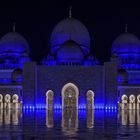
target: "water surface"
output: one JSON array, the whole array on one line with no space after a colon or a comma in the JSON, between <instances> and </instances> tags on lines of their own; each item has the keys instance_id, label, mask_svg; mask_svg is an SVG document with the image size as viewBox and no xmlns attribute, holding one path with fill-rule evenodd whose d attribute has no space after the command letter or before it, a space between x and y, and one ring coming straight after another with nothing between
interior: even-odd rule
<instances>
[{"instance_id":1,"label":"water surface","mask_svg":"<svg viewBox=\"0 0 140 140\"><path fill-rule=\"evenodd\" d=\"M0 140L23 140L21 139L30 140L44 140L48 139L67 140L73 140L77 139L84 140L96 139L98 140L127 139L133 139L137 140L140 136L140 110L131 110L127 111L123 110L122 111L112 110L60 110L26 110L22 111L18 110L0 110Z\"/></svg>"}]
</instances>

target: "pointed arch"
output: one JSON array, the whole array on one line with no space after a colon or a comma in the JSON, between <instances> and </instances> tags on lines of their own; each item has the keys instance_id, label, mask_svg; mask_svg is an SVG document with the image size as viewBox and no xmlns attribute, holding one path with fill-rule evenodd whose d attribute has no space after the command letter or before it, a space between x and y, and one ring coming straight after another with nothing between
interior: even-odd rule
<instances>
[{"instance_id":1,"label":"pointed arch","mask_svg":"<svg viewBox=\"0 0 140 140\"><path fill-rule=\"evenodd\" d=\"M77 108L78 108L78 102L79 92L78 88L75 84L71 83L68 83L64 85L61 92L62 98L62 108L68 107Z\"/></svg>"},{"instance_id":2,"label":"pointed arch","mask_svg":"<svg viewBox=\"0 0 140 140\"><path fill-rule=\"evenodd\" d=\"M121 104L121 109L128 109L128 99L127 95L124 94L123 96L122 94L121 101L122 99Z\"/></svg>"},{"instance_id":3,"label":"pointed arch","mask_svg":"<svg viewBox=\"0 0 140 140\"><path fill-rule=\"evenodd\" d=\"M46 93L46 108L49 109L53 109L53 104L54 96L54 92L52 90L48 90Z\"/></svg>"},{"instance_id":4,"label":"pointed arch","mask_svg":"<svg viewBox=\"0 0 140 140\"><path fill-rule=\"evenodd\" d=\"M0 94L0 103L4 102L3 101L3 96L4 95Z\"/></svg>"},{"instance_id":5,"label":"pointed arch","mask_svg":"<svg viewBox=\"0 0 140 140\"><path fill-rule=\"evenodd\" d=\"M14 103L18 103L19 101L19 96L16 94L15 93L12 97L12 102Z\"/></svg>"},{"instance_id":6,"label":"pointed arch","mask_svg":"<svg viewBox=\"0 0 140 140\"><path fill-rule=\"evenodd\" d=\"M136 100L135 95L131 94L129 97L129 109L135 109L136 108L135 105L135 98Z\"/></svg>"},{"instance_id":7,"label":"pointed arch","mask_svg":"<svg viewBox=\"0 0 140 140\"><path fill-rule=\"evenodd\" d=\"M137 109L140 110L140 93L137 97Z\"/></svg>"},{"instance_id":8,"label":"pointed arch","mask_svg":"<svg viewBox=\"0 0 140 140\"><path fill-rule=\"evenodd\" d=\"M86 94L87 98L87 109L94 109L94 92L92 90L88 90Z\"/></svg>"},{"instance_id":9,"label":"pointed arch","mask_svg":"<svg viewBox=\"0 0 140 140\"><path fill-rule=\"evenodd\" d=\"M4 98L5 99L4 102L5 100L4 105L5 103L4 108L6 109L10 109L11 107L11 98L10 94L6 94Z\"/></svg>"},{"instance_id":10,"label":"pointed arch","mask_svg":"<svg viewBox=\"0 0 140 140\"><path fill-rule=\"evenodd\" d=\"M0 94L0 109L3 109L3 96L4 95Z\"/></svg>"},{"instance_id":11,"label":"pointed arch","mask_svg":"<svg viewBox=\"0 0 140 140\"><path fill-rule=\"evenodd\" d=\"M18 109L19 107L19 96L16 94L15 93L12 97L12 109Z\"/></svg>"}]
</instances>

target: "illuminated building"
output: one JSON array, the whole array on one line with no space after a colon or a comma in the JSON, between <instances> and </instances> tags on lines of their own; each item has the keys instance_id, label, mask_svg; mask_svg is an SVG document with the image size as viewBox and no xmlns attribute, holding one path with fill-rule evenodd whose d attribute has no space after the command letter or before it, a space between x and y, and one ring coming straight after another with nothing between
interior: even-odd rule
<instances>
[{"instance_id":1,"label":"illuminated building","mask_svg":"<svg viewBox=\"0 0 140 140\"><path fill-rule=\"evenodd\" d=\"M29 58L29 46L26 40L21 35L14 31L3 36L0 41L0 108L12 108L14 104L18 103L18 105L26 109L41 109L46 108L50 109L55 108L57 109L66 107L70 108L72 107L81 109L86 107L93 109L116 109L121 102L121 107L134 109L136 108L140 108L140 99L138 95L140 94L140 40L134 35L126 32L117 37L112 46L112 55L110 61L106 62L102 65L94 57L90 52L91 45L90 44L90 36L86 27L78 20L74 18L70 14L69 18L60 21L53 29L50 39L50 53L45 55L41 65L38 65Z\"/></svg>"}]
</instances>

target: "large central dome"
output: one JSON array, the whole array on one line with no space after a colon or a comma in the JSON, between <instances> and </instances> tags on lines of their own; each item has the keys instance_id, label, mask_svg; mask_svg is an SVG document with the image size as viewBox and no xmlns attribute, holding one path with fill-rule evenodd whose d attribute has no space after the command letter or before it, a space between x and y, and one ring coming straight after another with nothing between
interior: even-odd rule
<instances>
[{"instance_id":1,"label":"large central dome","mask_svg":"<svg viewBox=\"0 0 140 140\"><path fill-rule=\"evenodd\" d=\"M83 50L85 54L89 53L90 43L90 36L88 31L84 25L78 20L73 18L69 18L65 19L61 21L57 24L52 32L51 37L50 44L51 42L51 50L53 54L57 52L57 51L63 43L69 40L73 40L74 41L78 44L79 44L82 49Z\"/></svg>"},{"instance_id":2,"label":"large central dome","mask_svg":"<svg viewBox=\"0 0 140 140\"><path fill-rule=\"evenodd\" d=\"M58 50L57 55L57 60L61 62L68 63L66 62L78 63L78 62L80 63L84 58L84 57L83 53L81 49L74 41L70 40L68 41L67 41L63 44L62 45L60 49Z\"/></svg>"}]
</instances>

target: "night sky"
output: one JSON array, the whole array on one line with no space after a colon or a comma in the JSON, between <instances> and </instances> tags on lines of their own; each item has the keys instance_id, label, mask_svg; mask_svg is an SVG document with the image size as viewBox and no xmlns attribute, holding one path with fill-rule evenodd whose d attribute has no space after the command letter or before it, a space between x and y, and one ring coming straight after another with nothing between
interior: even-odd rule
<instances>
[{"instance_id":1,"label":"night sky","mask_svg":"<svg viewBox=\"0 0 140 140\"><path fill-rule=\"evenodd\" d=\"M112 42L118 35L124 32L126 22L128 25L128 32L133 33L140 38L140 4L135 3L123 2L125 3L120 2L116 2L108 3L99 2L92 0L54 0L50 0L42 2L23 2L19 1L11 2L12 3L6 2L0 4L0 37L1 37L8 32L12 31L12 27L14 22L16 23L16 31L25 37L29 43L30 47L30 54L31 58L39 63L46 54L47 56L49 49L49 41L51 32L53 28L60 20L68 17L68 11L70 6L72 6L72 17L80 20L87 28L91 36L91 50L95 57L96 57L102 62L109 60Z\"/></svg>"}]
</instances>

